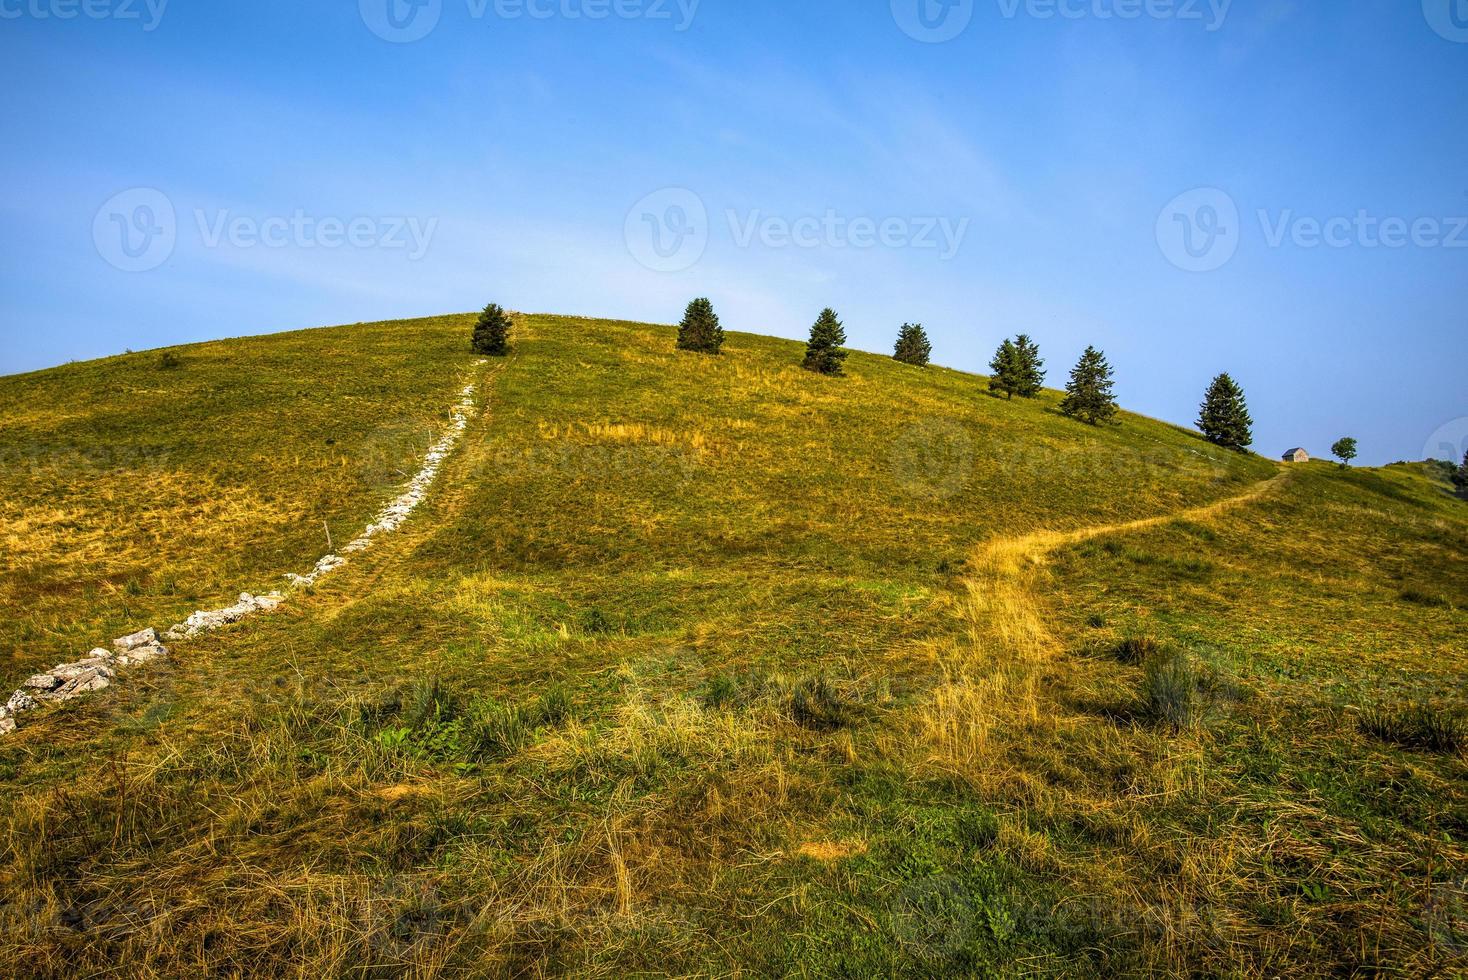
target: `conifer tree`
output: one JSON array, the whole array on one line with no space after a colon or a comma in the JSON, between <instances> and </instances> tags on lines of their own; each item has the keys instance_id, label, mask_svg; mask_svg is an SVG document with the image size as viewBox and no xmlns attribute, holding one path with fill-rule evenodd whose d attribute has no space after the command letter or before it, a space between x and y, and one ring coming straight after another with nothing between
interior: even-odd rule
<instances>
[{"instance_id":1,"label":"conifer tree","mask_svg":"<svg viewBox=\"0 0 1468 980\"><path fill-rule=\"evenodd\" d=\"M1208 440L1219 446L1243 452L1252 444L1252 419L1248 411L1242 389L1226 372L1216 377L1208 388L1197 425Z\"/></svg>"},{"instance_id":2,"label":"conifer tree","mask_svg":"<svg viewBox=\"0 0 1468 980\"><path fill-rule=\"evenodd\" d=\"M1019 364L1016 387L1014 393L1026 398L1035 398L1043 388L1046 373L1043 369L1044 362L1039 353L1038 345L1034 343L1028 335L1022 334L1016 337L1015 344Z\"/></svg>"},{"instance_id":3,"label":"conifer tree","mask_svg":"<svg viewBox=\"0 0 1468 980\"><path fill-rule=\"evenodd\" d=\"M928 365L931 355L931 344L921 324L905 324L901 328L895 348L894 357L897 361L921 367Z\"/></svg>"},{"instance_id":4,"label":"conifer tree","mask_svg":"<svg viewBox=\"0 0 1468 980\"><path fill-rule=\"evenodd\" d=\"M506 356L509 351L509 336L512 324L510 317L499 305L491 303L483 310L473 330L472 341L473 350L479 354L491 356Z\"/></svg>"},{"instance_id":5,"label":"conifer tree","mask_svg":"<svg viewBox=\"0 0 1468 980\"><path fill-rule=\"evenodd\" d=\"M812 327L803 366L808 370L827 375L839 375L843 373L843 363L849 354L842 347L846 341L843 325L833 310L826 307Z\"/></svg>"},{"instance_id":6,"label":"conifer tree","mask_svg":"<svg viewBox=\"0 0 1468 980\"><path fill-rule=\"evenodd\" d=\"M709 299L697 298L690 302L678 330L677 347L682 350L694 351L711 354L720 354L726 337Z\"/></svg>"},{"instance_id":7,"label":"conifer tree","mask_svg":"<svg viewBox=\"0 0 1468 980\"><path fill-rule=\"evenodd\" d=\"M1348 467L1352 459L1356 458L1358 444L1356 438L1346 437L1334 443L1331 449L1332 454L1340 460L1342 468Z\"/></svg>"},{"instance_id":8,"label":"conifer tree","mask_svg":"<svg viewBox=\"0 0 1468 980\"><path fill-rule=\"evenodd\" d=\"M1113 372L1103 353L1089 345L1071 372L1066 389L1067 394L1061 405L1062 412L1068 416L1079 419L1093 425L1111 421L1118 411L1113 391Z\"/></svg>"},{"instance_id":9,"label":"conifer tree","mask_svg":"<svg viewBox=\"0 0 1468 980\"><path fill-rule=\"evenodd\" d=\"M1022 370L1019 351L1013 341L1005 339L998 349L990 365L991 375L989 382L990 394L1004 394L1010 401L1019 387Z\"/></svg>"},{"instance_id":10,"label":"conifer tree","mask_svg":"<svg viewBox=\"0 0 1468 980\"><path fill-rule=\"evenodd\" d=\"M1461 493L1468 494L1468 451L1466 451L1461 465L1453 475L1453 483Z\"/></svg>"}]
</instances>

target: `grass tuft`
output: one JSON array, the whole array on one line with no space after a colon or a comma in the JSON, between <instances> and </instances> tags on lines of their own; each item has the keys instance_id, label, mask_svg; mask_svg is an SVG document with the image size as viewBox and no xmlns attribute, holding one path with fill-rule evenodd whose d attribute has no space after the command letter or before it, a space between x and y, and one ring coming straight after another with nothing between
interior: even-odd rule
<instances>
[{"instance_id":1,"label":"grass tuft","mask_svg":"<svg viewBox=\"0 0 1468 980\"><path fill-rule=\"evenodd\" d=\"M1160 646L1154 637L1142 635L1129 637L1122 641L1116 649L1116 658L1123 663L1135 666L1143 665L1156 658L1160 653Z\"/></svg>"},{"instance_id":2,"label":"grass tuft","mask_svg":"<svg viewBox=\"0 0 1468 980\"><path fill-rule=\"evenodd\" d=\"M1453 606L1448 598L1438 593L1430 593L1414 588L1410 588L1401 592L1399 598L1404 602L1429 608L1438 608L1449 609Z\"/></svg>"},{"instance_id":3,"label":"grass tuft","mask_svg":"<svg viewBox=\"0 0 1468 980\"><path fill-rule=\"evenodd\" d=\"M1368 709L1361 714L1358 723L1361 730L1372 737L1389 744L1443 754L1455 754L1463 751L1468 744L1468 722L1463 716L1428 705L1416 705L1405 707L1376 707Z\"/></svg>"},{"instance_id":4,"label":"grass tuft","mask_svg":"<svg viewBox=\"0 0 1468 980\"><path fill-rule=\"evenodd\" d=\"M847 727L856 719L857 706L845 696L825 674L799 679L788 696L787 709L792 720L802 727L817 731L829 731Z\"/></svg>"},{"instance_id":5,"label":"grass tuft","mask_svg":"<svg viewBox=\"0 0 1468 980\"><path fill-rule=\"evenodd\" d=\"M1201 719L1200 679L1195 664L1190 656L1180 651L1168 650L1156 654L1145 663L1142 693L1148 716L1156 723L1167 725L1178 731L1193 729Z\"/></svg>"}]
</instances>

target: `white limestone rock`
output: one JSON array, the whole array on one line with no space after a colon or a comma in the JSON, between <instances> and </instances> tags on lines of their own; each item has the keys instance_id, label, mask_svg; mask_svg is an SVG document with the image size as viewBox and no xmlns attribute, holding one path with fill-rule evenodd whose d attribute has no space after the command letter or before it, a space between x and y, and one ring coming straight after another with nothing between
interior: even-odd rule
<instances>
[{"instance_id":1,"label":"white limestone rock","mask_svg":"<svg viewBox=\"0 0 1468 980\"><path fill-rule=\"evenodd\" d=\"M159 637L155 628L149 627L136 633L113 640L113 648L119 653L125 653L140 647L154 645L159 642Z\"/></svg>"},{"instance_id":2,"label":"white limestone rock","mask_svg":"<svg viewBox=\"0 0 1468 980\"><path fill-rule=\"evenodd\" d=\"M38 707L38 701L23 691L16 691L0 711L7 717L11 717Z\"/></svg>"},{"instance_id":3,"label":"white limestone rock","mask_svg":"<svg viewBox=\"0 0 1468 980\"><path fill-rule=\"evenodd\" d=\"M258 596L241 592L238 603L222 609L195 612L183 623L174 625L165 634L165 639L177 641L220 629L257 613L277 609L285 600L278 592Z\"/></svg>"},{"instance_id":4,"label":"white limestone rock","mask_svg":"<svg viewBox=\"0 0 1468 980\"><path fill-rule=\"evenodd\" d=\"M141 647L119 657L115 661L118 666L131 666L145 663L168 656L170 652L167 647L160 644L155 644L150 646Z\"/></svg>"}]
</instances>

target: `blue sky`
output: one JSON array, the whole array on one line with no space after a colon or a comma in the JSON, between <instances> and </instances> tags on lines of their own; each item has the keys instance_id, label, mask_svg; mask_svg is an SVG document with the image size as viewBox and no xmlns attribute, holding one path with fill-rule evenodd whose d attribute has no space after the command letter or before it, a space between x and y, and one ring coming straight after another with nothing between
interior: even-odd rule
<instances>
[{"instance_id":1,"label":"blue sky","mask_svg":"<svg viewBox=\"0 0 1468 980\"><path fill-rule=\"evenodd\" d=\"M1188 425L1211 375L1227 369L1245 386L1256 421L1256 449L1273 456L1300 444L1322 455L1338 435L1360 438L1364 463L1420 457L1426 445L1468 439L1468 0L1234 0L697 0L253 0L0 0L0 76L5 152L0 162L0 373L220 336L474 309L491 300L521 309L675 322L689 297L710 295L727 328L801 338L824 305L840 311L853 347L886 351L904 320L926 324L940 364L982 371L1001 337L1023 331L1040 340L1057 385L1087 343L1110 354L1125 407Z\"/></svg>"}]
</instances>

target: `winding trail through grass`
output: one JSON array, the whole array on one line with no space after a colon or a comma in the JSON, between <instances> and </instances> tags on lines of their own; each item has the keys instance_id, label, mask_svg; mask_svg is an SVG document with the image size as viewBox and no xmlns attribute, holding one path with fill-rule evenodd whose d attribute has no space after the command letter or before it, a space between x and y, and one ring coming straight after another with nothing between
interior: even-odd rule
<instances>
[{"instance_id":1,"label":"winding trail through grass","mask_svg":"<svg viewBox=\"0 0 1468 980\"><path fill-rule=\"evenodd\" d=\"M1148 518L1065 531L1044 530L1023 535L995 539L983 544L974 554L974 572L966 581L968 600L964 608L971 632L987 630L998 640L1001 649L1029 660L1055 653L1059 645L1046 626L1036 598L1035 577L1046 556L1059 549L1110 534L1122 534L1150 529L1178 520L1206 520L1257 500L1289 481L1291 472L1284 468L1273 477L1255 484L1243 493L1201 506Z\"/></svg>"}]
</instances>

